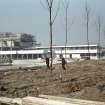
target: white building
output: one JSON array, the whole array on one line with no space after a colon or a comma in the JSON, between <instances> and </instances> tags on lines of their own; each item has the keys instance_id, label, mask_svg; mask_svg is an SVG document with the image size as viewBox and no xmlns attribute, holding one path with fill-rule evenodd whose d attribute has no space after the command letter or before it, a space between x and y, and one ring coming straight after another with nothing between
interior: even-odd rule
<instances>
[{"instance_id":1,"label":"white building","mask_svg":"<svg viewBox=\"0 0 105 105\"><path fill-rule=\"evenodd\" d=\"M88 45L73 45L71 46L66 46L66 49L65 46L55 46L51 47L53 48L53 58L58 58L58 59L63 57L69 59L78 59L85 58L89 56L90 56L90 59L98 59L100 54L100 58L102 58L105 53L105 50L104 50L100 47L97 45L89 45L89 48ZM1 50L0 52L0 56L3 58L9 60L7 59L18 60L33 60L39 58L45 59L49 54L50 57L50 48L48 47L37 47L33 49L32 48L30 49L25 49L27 50L23 49L25 50L20 49L8 50L10 51L6 50Z\"/></svg>"},{"instance_id":2,"label":"white building","mask_svg":"<svg viewBox=\"0 0 105 105\"><path fill-rule=\"evenodd\" d=\"M99 56L99 46L97 45L88 45L90 46L86 45L74 45L70 46L66 46L66 49L65 46L56 46L55 49L55 53L57 58L61 58L63 56L65 58L69 58L76 59L74 58L78 59L83 58L90 56L90 59L97 59ZM102 51L100 47L100 53L102 57Z\"/></svg>"},{"instance_id":3,"label":"white building","mask_svg":"<svg viewBox=\"0 0 105 105\"><path fill-rule=\"evenodd\" d=\"M68 58L73 59L77 59L84 58L90 56L90 59L97 59L100 57L98 56L103 57L104 53L103 48L99 47L96 43L96 45L88 45L90 46L86 45L78 45L66 46L66 49L65 46L55 46L51 47L53 48L54 57L57 58L62 58L62 57L66 58L70 59ZM47 47L37 47L37 49L43 49L43 50L47 49L49 52L49 48Z\"/></svg>"}]
</instances>

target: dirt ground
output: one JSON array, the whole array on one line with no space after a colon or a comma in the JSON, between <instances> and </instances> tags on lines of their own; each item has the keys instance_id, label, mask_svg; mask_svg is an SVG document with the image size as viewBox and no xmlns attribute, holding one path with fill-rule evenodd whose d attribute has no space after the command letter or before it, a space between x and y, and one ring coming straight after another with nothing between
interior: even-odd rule
<instances>
[{"instance_id":1,"label":"dirt ground","mask_svg":"<svg viewBox=\"0 0 105 105\"><path fill-rule=\"evenodd\" d=\"M53 68L54 66L52 74L46 67L42 67L23 69L20 68L16 70L2 71L0 71L0 96L13 97L24 97L28 95L32 96L36 96L38 94L52 95L56 96L60 96L76 98L89 100L104 101L105 101L105 61L90 61L86 60L88 61L77 61L67 64L67 70L62 70L61 64L53 65Z\"/></svg>"}]
</instances>

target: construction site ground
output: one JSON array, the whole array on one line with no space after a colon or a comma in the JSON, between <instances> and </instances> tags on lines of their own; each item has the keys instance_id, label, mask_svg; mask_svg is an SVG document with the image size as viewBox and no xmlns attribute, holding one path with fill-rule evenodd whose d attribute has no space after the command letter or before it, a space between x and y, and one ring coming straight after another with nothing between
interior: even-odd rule
<instances>
[{"instance_id":1,"label":"construction site ground","mask_svg":"<svg viewBox=\"0 0 105 105\"><path fill-rule=\"evenodd\" d=\"M63 71L61 64L59 64L53 65L53 70L52 72L44 66L38 67L26 68L22 68L20 67L16 69L2 70L0 70L0 96L12 98L17 98L17 97L21 98L27 96L36 96L39 94L49 95L56 96L61 96L70 98L74 98L87 100L100 101L104 101L105 103L105 60L95 61L97 60L85 60L83 61L78 61L72 62L67 64L66 68L68 69L64 70Z\"/></svg>"}]
</instances>

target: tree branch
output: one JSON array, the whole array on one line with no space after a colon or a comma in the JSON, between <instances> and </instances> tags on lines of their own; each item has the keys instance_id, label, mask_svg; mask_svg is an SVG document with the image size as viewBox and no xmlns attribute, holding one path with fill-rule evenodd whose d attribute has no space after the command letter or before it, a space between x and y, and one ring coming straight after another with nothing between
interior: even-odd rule
<instances>
[{"instance_id":1,"label":"tree branch","mask_svg":"<svg viewBox=\"0 0 105 105\"><path fill-rule=\"evenodd\" d=\"M55 0L51 0L50 2L51 8L53 5L53 1Z\"/></svg>"},{"instance_id":2,"label":"tree branch","mask_svg":"<svg viewBox=\"0 0 105 105\"><path fill-rule=\"evenodd\" d=\"M54 23L59 11L60 7L60 0L59 0L58 5L58 9L57 7L56 13L52 21L52 25Z\"/></svg>"},{"instance_id":3,"label":"tree branch","mask_svg":"<svg viewBox=\"0 0 105 105\"><path fill-rule=\"evenodd\" d=\"M48 9L50 9L50 2L47 0L46 1L47 6L48 4Z\"/></svg>"}]
</instances>

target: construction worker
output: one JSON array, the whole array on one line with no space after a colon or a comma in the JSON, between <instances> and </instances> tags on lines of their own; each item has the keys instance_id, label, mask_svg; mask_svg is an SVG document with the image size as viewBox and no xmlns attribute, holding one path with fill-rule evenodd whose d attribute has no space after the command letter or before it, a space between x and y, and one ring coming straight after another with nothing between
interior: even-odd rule
<instances>
[{"instance_id":1,"label":"construction worker","mask_svg":"<svg viewBox=\"0 0 105 105\"><path fill-rule=\"evenodd\" d=\"M49 58L47 56L46 61L46 65L48 69L49 67Z\"/></svg>"},{"instance_id":2,"label":"construction worker","mask_svg":"<svg viewBox=\"0 0 105 105\"><path fill-rule=\"evenodd\" d=\"M66 70L66 66L65 68L66 62L64 58L62 58L62 69L65 70Z\"/></svg>"}]
</instances>

